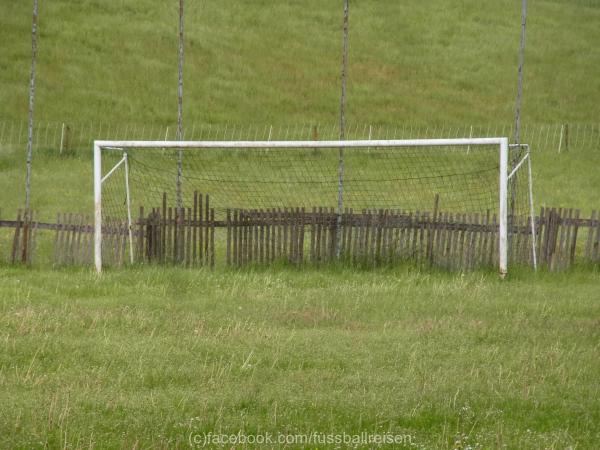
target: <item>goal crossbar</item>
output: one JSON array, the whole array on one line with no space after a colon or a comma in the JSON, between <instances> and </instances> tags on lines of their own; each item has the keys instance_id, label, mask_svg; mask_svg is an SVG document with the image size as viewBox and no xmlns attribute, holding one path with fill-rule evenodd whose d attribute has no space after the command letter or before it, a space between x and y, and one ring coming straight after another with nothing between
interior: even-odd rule
<instances>
[{"instance_id":1,"label":"goal crossbar","mask_svg":"<svg viewBox=\"0 0 600 450\"><path fill-rule=\"evenodd\" d=\"M418 147L472 145L501 145L504 141L508 150L508 138L458 138L454 139L423 139L401 140L368 140L326 141L94 141L94 148L133 148L137 147L152 148L175 148L179 149L194 148L308 148L335 148L366 147Z\"/></svg>"},{"instance_id":2,"label":"goal crossbar","mask_svg":"<svg viewBox=\"0 0 600 450\"><path fill-rule=\"evenodd\" d=\"M508 137L487 137L485 138L425 139L397 140L359 140L337 141L166 141L138 141L100 140L94 141L94 171L95 233L94 258L96 270L99 274L102 269L102 160L101 154L103 149L153 148L195 149L204 148L225 149L229 148L234 149L247 148L252 149L287 148L291 150L301 148L338 148L403 147L459 146L498 145L499 155L499 246L498 265L500 276L504 277L507 273L508 253L508 158L509 148Z\"/></svg>"}]
</instances>

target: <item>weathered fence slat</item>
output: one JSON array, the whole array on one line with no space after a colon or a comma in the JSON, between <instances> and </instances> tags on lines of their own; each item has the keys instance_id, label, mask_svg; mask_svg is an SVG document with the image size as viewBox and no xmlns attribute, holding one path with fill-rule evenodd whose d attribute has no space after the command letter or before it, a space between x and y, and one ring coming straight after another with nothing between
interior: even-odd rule
<instances>
[{"instance_id":1,"label":"weathered fence slat","mask_svg":"<svg viewBox=\"0 0 600 450\"><path fill-rule=\"evenodd\" d=\"M590 221L591 219L591 226L588 231L586 240L584 257L586 261L591 261L592 257L592 243L594 235L594 227L596 216L596 211L592 210L591 216Z\"/></svg>"},{"instance_id":2,"label":"weathered fence slat","mask_svg":"<svg viewBox=\"0 0 600 450\"><path fill-rule=\"evenodd\" d=\"M594 262L599 262L600 244L600 211L597 212L596 226L592 229L592 233L595 227L595 236L592 243L592 256L591 260Z\"/></svg>"}]
</instances>

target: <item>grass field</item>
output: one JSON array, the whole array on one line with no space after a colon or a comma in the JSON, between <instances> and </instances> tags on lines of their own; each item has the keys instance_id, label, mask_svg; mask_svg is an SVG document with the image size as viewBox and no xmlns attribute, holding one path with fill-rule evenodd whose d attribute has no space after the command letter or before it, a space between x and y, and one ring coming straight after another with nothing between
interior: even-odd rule
<instances>
[{"instance_id":1,"label":"grass field","mask_svg":"<svg viewBox=\"0 0 600 450\"><path fill-rule=\"evenodd\" d=\"M596 449L600 440L600 273L597 267L576 267L564 273L514 271L501 283L494 272L455 274L404 267L358 270L345 267L193 270L151 266L109 270L99 278L89 268L65 269L8 267L5 262L12 236L2 228L0 247L0 448L185 448L200 446L206 433L278 434L390 434L408 436L407 449ZM474 0L409 2L351 0L348 120L353 123L429 125L511 123L514 108L519 22L519 1L478 2ZM225 0L220 2L186 2L185 123L244 124L337 123L341 37L341 1L282 2ZM36 119L49 122L98 121L171 125L176 121L177 4L145 0L40 1L40 31ZM597 122L600 115L600 3L596 0L543 0L530 2L523 119L525 123ZM580 207L586 214L600 207L600 149L593 145L565 153L533 150L535 205ZM55 147L34 153L32 203L42 220L54 221L57 212L92 212L92 150L59 156ZM31 2L0 1L0 120L26 120L30 55ZM13 219L24 198L24 147L0 147L0 218ZM39 250L49 260L49 238Z\"/></svg>"},{"instance_id":2,"label":"grass field","mask_svg":"<svg viewBox=\"0 0 600 450\"><path fill-rule=\"evenodd\" d=\"M509 283L501 283L494 274L445 275L400 268L370 272L333 268L320 271L301 271L290 269L209 272L153 268L108 272L101 280L88 271L43 271L2 268L0 331L0 388L3 400L0 410L0 446L7 448L83 448L186 448L190 436L210 432L258 434L263 433L391 433L412 435L412 448L504 448L535 449L596 448L600 435L599 371L600 309L597 271L548 275L515 274Z\"/></svg>"}]
</instances>

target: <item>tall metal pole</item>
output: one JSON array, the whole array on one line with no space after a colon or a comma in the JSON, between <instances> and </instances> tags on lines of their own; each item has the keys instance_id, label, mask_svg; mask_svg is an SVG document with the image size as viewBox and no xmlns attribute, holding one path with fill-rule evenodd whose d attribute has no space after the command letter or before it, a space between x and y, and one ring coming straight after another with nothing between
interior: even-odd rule
<instances>
[{"instance_id":1,"label":"tall metal pole","mask_svg":"<svg viewBox=\"0 0 600 450\"><path fill-rule=\"evenodd\" d=\"M515 123L514 134L515 144L520 144L520 124L521 108L523 88L523 70L525 54L526 27L527 7L527 0L522 0L521 21L521 29L519 53L518 72L518 84L515 113Z\"/></svg>"},{"instance_id":2,"label":"tall metal pole","mask_svg":"<svg viewBox=\"0 0 600 450\"><path fill-rule=\"evenodd\" d=\"M343 48L341 74L340 120L340 140L345 140L345 114L346 92L347 65L348 63L348 39L349 17L349 0L344 0L343 36ZM341 229L342 225L343 203L344 162L344 148L340 146L339 151L338 174L338 202L337 215L336 238L336 257L339 258L341 251L341 242L342 236Z\"/></svg>"},{"instance_id":3,"label":"tall metal pole","mask_svg":"<svg viewBox=\"0 0 600 450\"><path fill-rule=\"evenodd\" d=\"M184 52L184 0L179 0L179 54L178 93L178 127L177 140L183 140L183 74ZM181 150L179 150L177 164L177 204L178 208L183 208L182 191L182 166L183 154Z\"/></svg>"},{"instance_id":4,"label":"tall metal pole","mask_svg":"<svg viewBox=\"0 0 600 450\"><path fill-rule=\"evenodd\" d=\"M522 0L521 17L521 29L518 62L518 81L516 102L515 109L514 138L514 144L521 144L520 127L521 129L521 112L523 88L523 70L525 54L526 25L527 7L527 0ZM516 172L511 180L510 191L510 210L509 214L511 222L510 224L511 228L515 215L515 211L518 192L518 175ZM522 159L523 152L520 145L511 161L511 170L515 168L516 164Z\"/></svg>"},{"instance_id":5,"label":"tall metal pole","mask_svg":"<svg viewBox=\"0 0 600 450\"><path fill-rule=\"evenodd\" d=\"M37 56L37 39L38 17L38 0L34 0L33 5L32 30L32 59L30 77L29 100L28 123L28 137L26 163L26 177L25 208L29 210L30 204L31 169L32 159L33 120L35 99L36 62Z\"/></svg>"}]
</instances>

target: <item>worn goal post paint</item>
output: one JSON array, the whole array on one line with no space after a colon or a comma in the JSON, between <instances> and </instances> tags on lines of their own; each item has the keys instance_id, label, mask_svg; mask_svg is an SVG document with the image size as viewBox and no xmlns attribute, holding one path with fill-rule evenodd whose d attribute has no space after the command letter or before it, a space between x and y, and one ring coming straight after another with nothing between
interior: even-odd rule
<instances>
[{"instance_id":1,"label":"worn goal post paint","mask_svg":"<svg viewBox=\"0 0 600 450\"><path fill-rule=\"evenodd\" d=\"M102 173L101 148L98 142L94 141L94 214L95 222L94 245L94 258L96 270L99 274L102 269L102 253L101 249L102 239L102 207L101 203L102 197L101 181L102 177Z\"/></svg>"},{"instance_id":2,"label":"worn goal post paint","mask_svg":"<svg viewBox=\"0 0 600 450\"><path fill-rule=\"evenodd\" d=\"M507 274L508 252L508 197L508 149L508 138L500 138L500 158L499 181L499 271L500 277L504 278Z\"/></svg>"},{"instance_id":3,"label":"worn goal post paint","mask_svg":"<svg viewBox=\"0 0 600 450\"><path fill-rule=\"evenodd\" d=\"M507 217L508 209L507 197L508 187L508 138L494 137L490 138L423 139L397 140L362 140L340 141L103 141L94 141L94 182L95 220L95 266L98 273L102 272L102 183L101 154L103 148L116 147L121 149L132 148L164 148L187 149L212 148L291 148L316 148L391 147L414 147L472 145L499 145L500 170L499 177L499 272L501 277L506 276L508 260L508 241L507 237L508 229Z\"/></svg>"},{"instance_id":4,"label":"worn goal post paint","mask_svg":"<svg viewBox=\"0 0 600 450\"><path fill-rule=\"evenodd\" d=\"M128 233L129 241L129 249L130 263L133 264L134 262L133 232L132 216L131 211L131 200L129 180L129 169L128 156L125 151L123 160L124 158L125 174L124 172L125 180L126 197L127 211Z\"/></svg>"}]
</instances>

